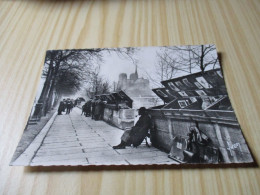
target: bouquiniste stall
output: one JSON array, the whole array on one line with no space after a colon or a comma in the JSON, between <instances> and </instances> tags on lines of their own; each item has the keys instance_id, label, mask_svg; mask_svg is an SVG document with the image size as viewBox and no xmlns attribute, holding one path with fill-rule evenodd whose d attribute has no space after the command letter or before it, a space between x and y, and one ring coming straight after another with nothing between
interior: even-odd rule
<instances>
[{"instance_id":1,"label":"bouquiniste stall","mask_svg":"<svg viewBox=\"0 0 260 195\"><path fill-rule=\"evenodd\" d=\"M165 88L152 89L166 104L150 109L149 112L154 122L152 132L152 141L154 145L168 151L170 157L182 163L186 162L193 163L217 163L221 162L226 163L235 163L251 159L250 152L243 137L242 133L229 99L221 69L215 69L204 72L200 72L177 78L168 80L162 82Z\"/></svg>"}]
</instances>

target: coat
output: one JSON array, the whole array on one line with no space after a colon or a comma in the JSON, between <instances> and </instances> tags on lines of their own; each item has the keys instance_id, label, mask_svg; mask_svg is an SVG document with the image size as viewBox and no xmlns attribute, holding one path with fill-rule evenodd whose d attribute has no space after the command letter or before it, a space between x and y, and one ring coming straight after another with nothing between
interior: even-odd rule
<instances>
[{"instance_id":1,"label":"coat","mask_svg":"<svg viewBox=\"0 0 260 195\"><path fill-rule=\"evenodd\" d=\"M103 107L103 102L99 100L99 101L96 102L94 115L101 115L103 113L104 105Z\"/></svg>"},{"instance_id":2,"label":"coat","mask_svg":"<svg viewBox=\"0 0 260 195\"><path fill-rule=\"evenodd\" d=\"M133 144L134 147L136 147L140 145L144 139L148 134L148 132L151 127L151 121L150 117L146 114L145 114L141 116L134 127L130 130L126 131L125 132L120 139L128 144Z\"/></svg>"},{"instance_id":3,"label":"coat","mask_svg":"<svg viewBox=\"0 0 260 195\"><path fill-rule=\"evenodd\" d=\"M65 104L62 100L59 105L58 110L60 112L64 111L65 107Z\"/></svg>"},{"instance_id":4,"label":"coat","mask_svg":"<svg viewBox=\"0 0 260 195\"><path fill-rule=\"evenodd\" d=\"M66 106L67 109L69 109L73 108L73 104L72 101L67 101Z\"/></svg>"}]
</instances>

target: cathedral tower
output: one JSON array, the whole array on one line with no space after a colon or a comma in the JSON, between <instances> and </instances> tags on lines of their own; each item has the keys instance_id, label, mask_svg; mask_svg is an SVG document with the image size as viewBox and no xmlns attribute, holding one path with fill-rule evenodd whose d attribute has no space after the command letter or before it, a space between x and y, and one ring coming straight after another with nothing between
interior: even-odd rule
<instances>
[{"instance_id":1,"label":"cathedral tower","mask_svg":"<svg viewBox=\"0 0 260 195\"><path fill-rule=\"evenodd\" d=\"M130 76L130 80L136 81L138 78L137 65L136 66L135 73L132 73Z\"/></svg>"}]
</instances>

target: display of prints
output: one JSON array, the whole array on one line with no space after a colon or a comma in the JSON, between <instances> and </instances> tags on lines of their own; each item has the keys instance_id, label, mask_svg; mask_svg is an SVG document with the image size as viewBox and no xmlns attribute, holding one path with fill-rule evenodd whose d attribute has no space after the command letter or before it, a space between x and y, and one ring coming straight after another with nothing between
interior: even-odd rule
<instances>
[{"instance_id":1,"label":"display of prints","mask_svg":"<svg viewBox=\"0 0 260 195\"><path fill-rule=\"evenodd\" d=\"M207 88L212 88L212 86L206 81L204 77L200 76L202 77L197 77L196 79L204 88L209 89Z\"/></svg>"},{"instance_id":2,"label":"display of prints","mask_svg":"<svg viewBox=\"0 0 260 195\"><path fill-rule=\"evenodd\" d=\"M170 91L171 90L166 89L166 93L167 92L169 96L173 96L172 95Z\"/></svg>"},{"instance_id":3,"label":"display of prints","mask_svg":"<svg viewBox=\"0 0 260 195\"><path fill-rule=\"evenodd\" d=\"M192 103L197 102L197 99L194 97L190 97L190 99Z\"/></svg>"},{"instance_id":4,"label":"display of prints","mask_svg":"<svg viewBox=\"0 0 260 195\"><path fill-rule=\"evenodd\" d=\"M193 87L192 83L189 82L187 78L183 78L185 79L182 79L183 83L187 86L189 87Z\"/></svg>"},{"instance_id":5,"label":"display of prints","mask_svg":"<svg viewBox=\"0 0 260 195\"><path fill-rule=\"evenodd\" d=\"M203 87L201 86L202 85L197 82L194 82L194 83L199 89L203 89Z\"/></svg>"},{"instance_id":6,"label":"display of prints","mask_svg":"<svg viewBox=\"0 0 260 195\"><path fill-rule=\"evenodd\" d=\"M183 88L183 84L179 81L175 82L175 84L176 85L180 88Z\"/></svg>"},{"instance_id":7,"label":"display of prints","mask_svg":"<svg viewBox=\"0 0 260 195\"><path fill-rule=\"evenodd\" d=\"M219 98L213 97L209 97L210 101L212 102L216 102L218 99Z\"/></svg>"},{"instance_id":8,"label":"display of prints","mask_svg":"<svg viewBox=\"0 0 260 195\"><path fill-rule=\"evenodd\" d=\"M178 103L181 108L185 108L187 105L186 101L184 100L178 100Z\"/></svg>"},{"instance_id":9,"label":"display of prints","mask_svg":"<svg viewBox=\"0 0 260 195\"><path fill-rule=\"evenodd\" d=\"M203 98L202 99L203 102L202 103L202 109L204 110L208 108L212 103L209 97L205 97Z\"/></svg>"},{"instance_id":10,"label":"display of prints","mask_svg":"<svg viewBox=\"0 0 260 195\"><path fill-rule=\"evenodd\" d=\"M196 93L201 96L206 96L207 94L202 90L196 90Z\"/></svg>"},{"instance_id":11,"label":"display of prints","mask_svg":"<svg viewBox=\"0 0 260 195\"><path fill-rule=\"evenodd\" d=\"M168 85L172 90L176 91L180 91L179 88L176 87L173 83L174 82L169 82Z\"/></svg>"},{"instance_id":12,"label":"display of prints","mask_svg":"<svg viewBox=\"0 0 260 195\"><path fill-rule=\"evenodd\" d=\"M188 96L185 91L181 91L179 92L178 93L182 96Z\"/></svg>"},{"instance_id":13,"label":"display of prints","mask_svg":"<svg viewBox=\"0 0 260 195\"><path fill-rule=\"evenodd\" d=\"M158 94L159 94L164 97L168 97L168 95L167 95L160 90L157 90Z\"/></svg>"}]
</instances>

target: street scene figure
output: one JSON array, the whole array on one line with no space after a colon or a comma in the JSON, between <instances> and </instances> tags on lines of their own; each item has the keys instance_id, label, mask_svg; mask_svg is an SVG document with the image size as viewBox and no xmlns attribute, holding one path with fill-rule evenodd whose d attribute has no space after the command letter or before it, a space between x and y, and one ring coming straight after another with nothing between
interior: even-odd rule
<instances>
[{"instance_id":1,"label":"street scene figure","mask_svg":"<svg viewBox=\"0 0 260 195\"><path fill-rule=\"evenodd\" d=\"M66 108L65 98L64 100L63 98L62 102L61 100L58 108L58 115L61 115L63 111L64 112Z\"/></svg>"},{"instance_id":2,"label":"street scene figure","mask_svg":"<svg viewBox=\"0 0 260 195\"><path fill-rule=\"evenodd\" d=\"M197 45L193 46L140 47L132 48L110 48L59 50L53 50L47 51L40 85L26 129L10 164L17 165L127 165L202 164L230 164L253 163L253 159L243 135L229 99L215 45Z\"/></svg>"},{"instance_id":3,"label":"street scene figure","mask_svg":"<svg viewBox=\"0 0 260 195\"><path fill-rule=\"evenodd\" d=\"M82 111L81 115L87 116L86 115L86 102L82 107Z\"/></svg>"},{"instance_id":4,"label":"street scene figure","mask_svg":"<svg viewBox=\"0 0 260 195\"><path fill-rule=\"evenodd\" d=\"M80 115L85 114L83 115L87 117L91 116L91 100L88 100L82 107L82 114Z\"/></svg>"},{"instance_id":5,"label":"street scene figure","mask_svg":"<svg viewBox=\"0 0 260 195\"><path fill-rule=\"evenodd\" d=\"M91 118L94 119L95 119L95 112L96 102L94 98L91 102Z\"/></svg>"},{"instance_id":6,"label":"street scene figure","mask_svg":"<svg viewBox=\"0 0 260 195\"><path fill-rule=\"evenodd\" d=\"M85 105L87 106L85 108L86 114L85 116L87 117L91 116L91 99L87 101Z\"/></svg>"},{"instance_id":7,"label":"street scene figure","mask_svg":"<svg viewBox=\"0 0 260 195\"><path fill-rule=\"evenodd\" d=\"M73 107L73 103L70 99L69 97L66 101L66 114L70 114L71 111Z\"/></svg>"},{"instance_id":8,"label":"street scene figure","mask_svg":"<svg viewBox=\"0 0 260 195\"><path fill-rule=\"evenodd\" d=\"M104 111L104 104L101 100L97 100L96 102L95 100L95 105L94 116L94 120L102 120L103 115Z\"/></svg>"},{"instance_id":9,"label":"street scene figure","mask_svg":"<svg viewBox=\"0 0 260 195\"><path fill-rule=\"evenodd\" d=\"M188 135L187 144L187 149L183 151L185 157L185 161L196 162L200 161L199 160L200 149L199 144L202 144L202 139L200 135L199 130L195 127L190 127L189 133L186 135Z\"/></svg>"},{"instance_id":10,"label":"street scene figure","mask_svg":"<svg viewBox=\"0 0 260 195\"><path fill-rule=\"evenodd\" d=\"M141 107L138 111L138 113L140 116L140 117L135 126L130 130L125 131L121 138L121 142L119 145L115 146L112 147L115 149L125 149L126 146L130 146L132 145L135 147L139 146L143 141L148 134L149 130L151 126L151 120L146 111L145 107Z\"/></svg>"}]
</instances>

